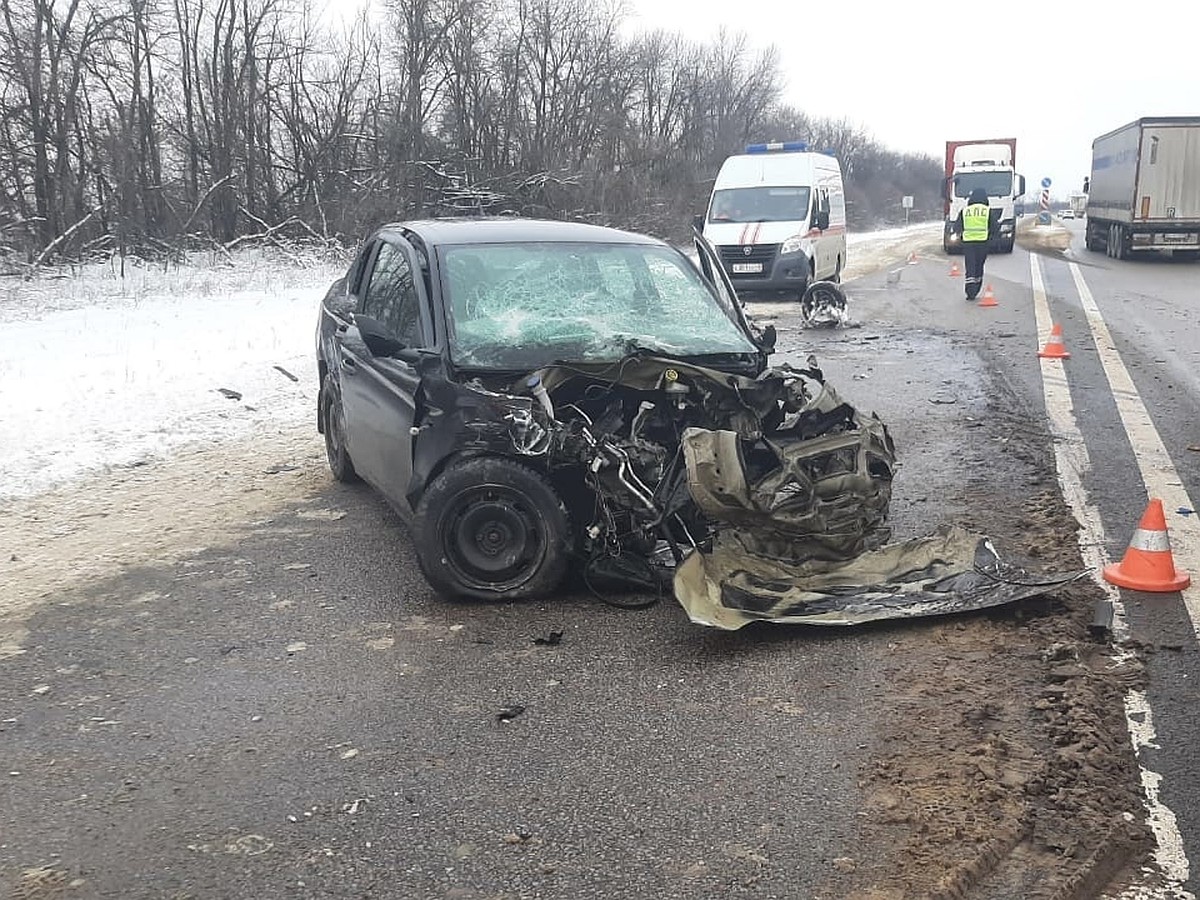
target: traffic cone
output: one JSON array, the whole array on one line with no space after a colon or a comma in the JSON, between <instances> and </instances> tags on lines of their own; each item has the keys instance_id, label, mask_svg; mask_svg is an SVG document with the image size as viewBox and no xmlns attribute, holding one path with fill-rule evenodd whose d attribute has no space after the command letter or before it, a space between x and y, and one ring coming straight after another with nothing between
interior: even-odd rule
<instances>
[{"instance_id":1,"label":"traffic cone","mask_svg":"<svg viewBox=\"0 0 1200 900\"><path fill-rule=\"evenodd\" d=\"M1051 335L1041 351L1037 355L1042 358L1055 359L1066 359L1070 357L1070 353L1065 350L1065 346L1063 342L1062 331L1060 324L1054 324L1052 327Z\"/></svg>"},{"instance_id":2,"label":"traffic cone","mask_svg":"<svg viewBox=\"0 0 1200 900\"><path fill-rule=\"evenodd\" d=\"M912 251L908 256L907 263L910 265L917 264L919 260L916 252Z\"/></svg>"},{"instance_id":3,"label":"traffic cone","mask_svg":"<svg viewBox=\"0 0 1200 900\"><path fill-rule=\"evenodd\" d=\"M1110 583L1130 589L1148 592L1174 592L1189 587L1190 575L1175 570L1161 499L1152 499L1143 515L1121 562L1104 568L1103 577Z\"/></svg>"},{"instance_id":4,"label":"traffic cone","mask_svg":"<svg viewBox=\"0 0 1200 900\"><path fill-rule=\"evenodd\" d=\"M996 299L990 284L988 284L985 288L982 298L977 305L979 307L995 307L999 305Z\"/></svg>"},{"instance_id":5,"label":"traffic cone","mask_svg":"<svg viewBox=\"0 0 1200 900\"><path fill-rule=\"evenodd\" d=\"M950 270L948 274L951 277L957 277L961 275L961 271L960 271L956 261L953 262Z\"/></svg>"}]
</instances>

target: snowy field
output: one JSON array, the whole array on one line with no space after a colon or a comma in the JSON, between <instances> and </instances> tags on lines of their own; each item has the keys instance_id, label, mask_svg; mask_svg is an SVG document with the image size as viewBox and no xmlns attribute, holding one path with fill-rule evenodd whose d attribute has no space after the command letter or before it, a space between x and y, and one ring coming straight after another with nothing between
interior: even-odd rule
<instances>
[{"instance_id":1,"label":"snowy field","mask_svg":"<svg viewBox=\"0 0 1200 900\"><path fill-rule=\"evenodd\" d=\"M233 260L196 258L182 266L127 267L124 279L114 265L93 265L68 273L48 273L27 282L17 277L0 280L0 487L0 500L30 496L85 475L147 464L185 446L196 447L301 427L315 421L316 383L314 340L318 304L329 284L343 273L346 262L318 261L302 266L246 251ZM849 278L903 260L910 248L927 243L940 231L940 222L910 228L850 235Z\"/></svg>"},{"instance_id":2,"label":"snowy field","mask_svg":"<svg viewBox=\"0 0 1200 900\"><path fill-rule=\"evenodd\" d=\"M245 253L232 266L199 264L129 270L124 280L109 266L86 267L72 276L0 281L0 447L0 499L30 495L84 474L146 463L186 444L217 442L315 417L316 378L313 348L318 304L329 284L344 271L344 264L322 263L303 268ZM219 387L241 394L240 400L222 395ZM276 365L298 378L293 382Z\"/></svg>"}]
</instances>

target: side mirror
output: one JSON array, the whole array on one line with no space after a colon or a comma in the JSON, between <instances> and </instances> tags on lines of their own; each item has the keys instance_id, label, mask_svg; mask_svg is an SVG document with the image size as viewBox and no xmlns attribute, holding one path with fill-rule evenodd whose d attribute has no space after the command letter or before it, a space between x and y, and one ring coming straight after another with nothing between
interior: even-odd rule
<instances>
[{"instance_id":1,"label":"side mirror","mask_svg":"<svg viewBox=\"0 0 1200 900\"><path fill-rule=\"evenodd\" d=\"M1026 178L1022 175L1018 175L1018 196L1024 195L1026 190Z\"/></svg>"},{"instance_id":2,"label":"side mirror","mask_svg":"<svg viewBox=\"0 0 1200 900\"><path fill-rule=\"evenodd\" d=\"M828 209L823 209L818 212L816 218L816 225L819 230L823 231L829 228L830 220L830 213Z\"/></svg>"},{"instance_id":3,"label":"side mirror","mask_svg":"<svg viewBox=\"0 0 1200 900\"><path fill-rule=\"evenodd\" d=\"M702 232L705 224L705 216L697 214L692 217L692 226L695 231Z\"/></svg>"},{"instance_id":4,"label":"side mirror","mask_svg":"<svg viewBox=\"0 0 1200 900\"><path fill-rule=\"evenodd\" d=\"M339 293L328 299L326 305L330 312L341 318L349 320L352 316L357 305L357 299L354 295L345 293Z\"/></svg>"},{"instance_id":5,"label":"side mirror","mask_svg":"<svg viewBox=\"0 0 1200 900\"><path fill-rule=\"evenodd\" d=\"M1082 193L1089 193L1090 187L1090 177L1085 177L1083 182Z\"/></svg>"},{"instance_id":6,"label":"side mirror","mask_svg":"<svg viewBox=\"0 0 1200 900\"><path fill-rule=\"evenodd\" d=\"M373 356L382 357L391 356L404 349L405 345L392 336L386 327L376 319L356 313L353 320L360 333L364 343Z\"/></svg>"}]
</instances>

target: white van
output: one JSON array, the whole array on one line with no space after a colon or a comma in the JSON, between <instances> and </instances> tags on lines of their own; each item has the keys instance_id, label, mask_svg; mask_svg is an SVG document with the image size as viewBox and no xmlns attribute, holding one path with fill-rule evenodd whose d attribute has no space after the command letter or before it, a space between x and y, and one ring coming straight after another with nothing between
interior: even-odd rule
<instances>
[{"instance_id":1,"label":"white van","mask_svg":"<svg viewBox=\"0 0 1200 900\"><path fill-rule=\"evenodd\" d=\"M718 172L701 233L718 251L723 264L737 290L751 292L785 291L802 295L808 284L816 280L839 281L846 262L845 194L839 161L829 154L808 152L803 142L778 142L746 146L746 153L727 158Z\"/></svg>"}]
</instances>

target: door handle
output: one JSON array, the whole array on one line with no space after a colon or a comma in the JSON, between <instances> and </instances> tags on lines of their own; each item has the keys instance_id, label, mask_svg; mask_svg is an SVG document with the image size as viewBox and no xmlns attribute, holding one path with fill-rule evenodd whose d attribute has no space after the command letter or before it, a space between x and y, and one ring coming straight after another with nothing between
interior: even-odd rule
<instances>
[{"instance_id":1,"label":"door handle","mask_svg":"<svg viewBox=\"0 0 1200 900\"><path fill-rule=\"evenodd\" d=\"M357 363L350 357L343 356L341 361L343 369L347 370L352 373L357 370Z\"/></svg>"}]
</instances>

